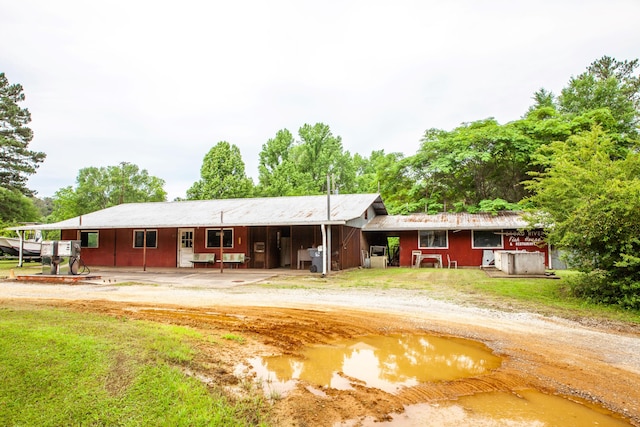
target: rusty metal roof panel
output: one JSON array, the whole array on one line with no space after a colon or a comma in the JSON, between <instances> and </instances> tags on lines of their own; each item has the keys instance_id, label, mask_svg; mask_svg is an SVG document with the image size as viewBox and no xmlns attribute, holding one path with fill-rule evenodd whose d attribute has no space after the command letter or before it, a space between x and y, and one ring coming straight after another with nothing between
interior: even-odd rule
<instances>
[{"instance_id":1,"label":"rusty metal roof panel","mask_svg":"<svg viewBox=\"0 0 640 427\"><path fill-rule=\"evenodd\" d=\"M331 217L327 219L327 196L308 196L212 200L123 204L56 223L33 226L21 226L14 229L48 229L52 230L71 229L137 228L197 227L202 226L213 227L222 225L229 226L303 225L323 224L343 224L350 220L360 217L371 205L380 214L387 214L379 194L330 195Z\"/></svg>"},{"instance_id":2,"label":"rusty metal roof panel","mask_svg":"<svg viewBox=\"0 0 640 427\"><path fill-rule=\"evenodd\" d=\"M364 231L392 231L415 230L485 230L508 229L518 229L527 228L528 223L524 218L522 213L516 212L502 212L497 214L485 213L479 213L475 214L463 213L418 214L377 216L364 226Z\"/></svg>"}]
</instances>

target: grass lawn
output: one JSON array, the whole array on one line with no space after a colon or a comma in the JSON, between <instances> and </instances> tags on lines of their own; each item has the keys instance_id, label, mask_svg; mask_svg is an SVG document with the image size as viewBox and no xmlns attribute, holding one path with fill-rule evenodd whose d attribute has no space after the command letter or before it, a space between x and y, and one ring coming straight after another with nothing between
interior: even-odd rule
<instances>
[{"instance_id":1,"label":"grass lawn","mask_svg":"<svg viewBox=\"0 0 640 427\"><path fill-rule=\"evenodd\" d=\"M211 390L201 382L186 375L179 367L189 367L195 350L194 343L206 338L188 328L88 314L80 314L59 309L23 307L17 303L0 307L0 425L27 425L50 426L68 425L179 426L229 426L266 425L267 405L261 396L255 395L245 399L230 399L219 390Z\"/></svg>"},{"instance_id":2,"label":"grass lawn","mask_svg":"<svg viewBox=\"0 0 640 427\"><path fill-rule=\"evenodd\" d=\"M0 278L8 278L12 269L15 275L23 275L41 273L42 271L42 264L38 262L24 262L22 267L17 267L18 263L17 258L0 258Z\"/></svg>"}]
</instances>

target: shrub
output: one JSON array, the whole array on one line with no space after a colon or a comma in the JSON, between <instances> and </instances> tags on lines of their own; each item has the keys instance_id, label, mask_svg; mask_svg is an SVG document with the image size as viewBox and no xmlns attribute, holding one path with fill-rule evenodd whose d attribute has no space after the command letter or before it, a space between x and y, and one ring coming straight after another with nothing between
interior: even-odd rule
<instances>
[{"instance_id":1,"label":"shrub","mask_svg":"<svg viewBox=\"0 0 640 427\"><path fill-rule=\"evenodd\" d=\"M575 296L596 304L617 305L625 309L640 310L640 282L633 277L615 277L609 272L597 269L590 272L581 274L567 279L572 293Z\"/></svg>"}]
</instances>

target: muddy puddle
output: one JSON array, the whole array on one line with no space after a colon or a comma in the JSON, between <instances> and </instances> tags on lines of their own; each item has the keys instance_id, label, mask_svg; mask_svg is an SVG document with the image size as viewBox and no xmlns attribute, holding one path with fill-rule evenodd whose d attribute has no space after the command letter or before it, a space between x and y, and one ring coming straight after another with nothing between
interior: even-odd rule
<instances>
[{"instance_id":1,"label":"muddy puddle","mask_svg":"<svg viewBox=\"0 0 640 427\"><path fill-rule=\"evenodd\" d=\"M375 388L393 394L427 383L442 382L481 377L500 367L503 360L482 343L463 339L425 335L397 334L393 335L373 335L340 340L329 344L308 346L297 355L288 355L251 358L248 362L267 396L282 398L301 384L311 393L322 398L330 390L351 390L357 387ZM362 418L340 422L334 426L411 426L422 425L457 426L461 425L526 427L559 426L627 426L631 425L605 409L574 399L541 393L534 389L509 392L482 392L447 400L405 406L403 412L389 415L387 421L371 418Z\"/></svg>"},{"instance_id":2,"label":"muddy puddle","mask_svg":"<svg viewBox=\"0 0 640 427\"><path fill-rule=\"evenodd\" d=\"M333 342L329 345L317 345L308 347L298 356L285 355L261 358L257 357L250 360L257 377L263 381L265 387L271 392L284 393L293 388L299 380L316 387L343 390L351 389L355 383L393 393L404 387L411 387L424 382L452 380L481 375L500 366L501 360L483 345L474 342L426 335L389 335L387 336L367 336Z\"/></svg>"},{"instance_id":3,"label":"muddy puddle","mask_svg":"<svg viewBox=\"0 0 640 427\"><path fill-rule=\"evenodd\" d=\"M366 427L389 426L398 427L421 426L456 427L463 426L492 427L537 427L566 426L585 427L590 426L607 427L628 426L632 425L610 412L590 404L559 396L549 395L533 390L525 390L515 393L497 392L477 394L463 397L454 402L443 402L436 404L419 404L406 406L403 413L391 415L391 420L387 421L376 420L371 417L337 423L335 427L361 426Z\"/></svg>"}]
</instances>

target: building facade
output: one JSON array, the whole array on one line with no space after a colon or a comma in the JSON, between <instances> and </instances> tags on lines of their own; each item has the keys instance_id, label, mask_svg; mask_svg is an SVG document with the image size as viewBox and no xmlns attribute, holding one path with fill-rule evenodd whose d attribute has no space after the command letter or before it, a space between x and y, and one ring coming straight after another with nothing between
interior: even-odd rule
<instances>
[{"instance_id":1,"label":"building facade","mask_svg":"<svg viewBox=\"0 0 640 427\"><path fill-rule=\"evenodd\" d=\"M552 268L552 260L541 229L531 229L521 213L507 212L492 214L445 213L437 214L388 215L380 194L346 194L333 195L122 204L53 224L14 228L20 232L36 228L42 230L61 230L61 240L80 240L82 260L89 266L194 268L215 267L269 269L277 268L304 269L314 266L314 254L324 258L323 270L338 270L367 266L367 259L373 250L383 249L382 254L388 258L382 265L408 267L425 265L467 267L492 266L496 251L520 251L543 252L546 267Z\"/></svg>"}]
</instances>

